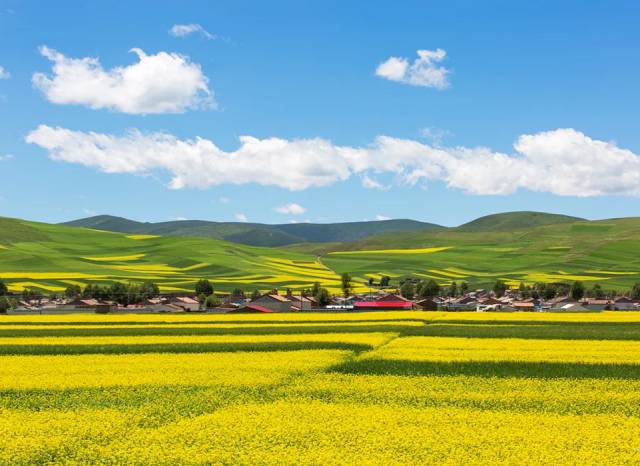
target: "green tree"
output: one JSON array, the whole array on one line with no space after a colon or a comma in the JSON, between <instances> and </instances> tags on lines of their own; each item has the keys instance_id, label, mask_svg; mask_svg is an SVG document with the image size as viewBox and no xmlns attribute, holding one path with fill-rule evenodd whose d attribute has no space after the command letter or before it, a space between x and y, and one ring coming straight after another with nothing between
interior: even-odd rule
<instances>
[{"instance_id":1,"label":"green tree","mask_svg":"<svg viewBox=\"0 0 640 466\"><path fill-rule=\"evenodd\" d=\"M380 282L380 287L383 288L388 287L390 284L390 277L386 275L385 275L381 277Z\"/></svg>"},{"instance_id":2,"label":"green tree","mask_svg":"<svg viewBox=\"0 0 640 466\"><path fill-rule=\"evenodd\" d=\"M251 294L251 299L252 301L257 299L261 297L261 294L259 290L255 289L254 289Z\"/></svg>"},{"instance_id":3,"label":"green tree","mask_svg":"<svg viewBox=\"0 0 640 466\"><path fill-rule=\"evenodd\" d=\"M417 290L418 297L422 299L431 298L438 296L440 292L440 287L436 281L432 279L426 282L422 282Z\"/></svg>"},{"instance_id":4,"label":"green tree","mask_svg":"<svg viewBox=\"0 0 640 466\"><path fill-rule=\"evenodd\" d=\"M466 282L464 281L460 283L459 288L460 294L463 295L467 293L469 289L469 284Z\"/></svg>"},{"instance_id":5,"label":"green tree","mask_svg":"<svg viewBox=\"0 0 640 466\"><path fill-rule=\"evenodd\" d=\"M156 297L160 294L159 288L154 282L150 281L146 281L141 284L140 289L140 293L143 299L148 299Z\"/></svg>"},{"instance_id":6,"label":"green tree","mask_svg":"<svg viewBox=\"0 0 640 466\"><path fill-rule=\"evenodd\" d=\"M583 283L579 281L575 281L572 285L570 291L571 298L577 301L581 300L584 296L585 292L585 289Z\"/></svg>"},{"instance_id":7,"label":"green tree","mask_svg":"<svg viewBox=\"0 0 640 466\"><path fill-rule=\"evenodd\" d=\"M415 294L415 287L413 283L410 279L406 279L401 285L400 290L401 297L402 296L407 299L413 299L413 298Z\"/></svg>"},{"instance_id":8,"label":"green tree","mask_svg":"<svg viewBox=\"0 0 640 466\"><path fill-rule=\"evenodd\" d=\"M7 313L8 310L12 307L11 304L10 300L5 296L0 296L0 313Z\"/></svg>"},{"instance_id":9,"label":"green tree","mask_svg":"<svg viewBox=\"0 0 640 466\"><path fill-rule=\"evenodd\" d=\"M331 302L331 298L329 293L327 289L323 288L319 288L317 294L314 295L317 305L322 307L327 305Z\"/></svg>"},{"instance_id":10,"label":"green tree","mask_svg":"<svg viewBox=\"0 0 640 466\"><path fill-rule=\"evenodd\" d=\"M5 283L1 280L0 281L0 296L3 296L7 294L8 293L8 289Z\"/></svg>"},{"instance_id":11,"label":"green tree","mask_svg":"<svg viewBox=\"0 0 640 466\"><path fill-rule=\"evenodd\" d=\"M205 301L205 307L208 308L214 308L220 306L221 302L221 301L215 294L211 294L213 295L208 296Z\"/></svg>"},{"instance_id":12,"label":"green tree","mask_svg":"<svg viewBox=\"0 0 640 466\"><path fill-rule=\"evenodd\" d=\"M214 293L213 287L209 280L205 279L200 279L195 285L195 291L196 295L204 294L208 296Z\"/></svg>"},{"instance_id":13,"label":"green tree","mask_svg":"<svg viewBox=\"0 0 640 466\"><path fill-rule=\"evenodd\" d=\"M312 287L311 293L314 297L317 296L320 291L321 287L319 282L314 282L313 286Z\"/></svg>"},{"instance_id":14,"label":"green tree","mask_svg":"<svg viewBox=\"0 0 640 466\"><path fill-rule=\"evenodd\" d=\"M599 299L603 299L605 295L605 293L601 286L601 285L596 283L592 288L591 293L594 298Z\"/></svg>"},{"instance_id":15,"label":"green tree","mask_svg":"<svg viewBox=\"0 0 640 466\"><path fill-rule=\"evenodd\" d=\"M501 280L497 280L493 286L493 290L495 294L498 298L504 296L505 293L508 288L508 286Z\"/></svg>"},{"instance_id":16,"label":"green tree","mask_svg":"<svg viewBox=\"0 0 640 466\"><path fill-rule=\"evenodd\" d=\"M640 282L638 282L634 284L631 290L630 297L635 300L640 299Z\"/></svg>"},{"instance_id":17,"label":"green tree","mask_svg":"<svg viewBox=\"0 0 640 466\"><path fill-rule=\"evenodd\" d=\"M447 293L449 297L455 297L458 293L458 287L456 282L454 281L452 281Z\"/></svg>"},{"instance_id":18,"label":"green tree","mask_svg":"<svg viewBox=\"0 0 640 466\"><path fill-rule=\"evenodd\" d=\"M541 287L542 295L543 299L548 300L550 300L556 297L558 292L557 287L552 284L542 284L545 286Z\"/></svg>"},{"instance_id":19,"label":"green tree","mask_svg":"<svg viewBox=\"0 0 640 466\"><path fill-rule=\"evenodd\" d=\"M69 285L68 287L67 285L65 292L65 296L69 299L74 299L78 297L82 294L82 291L79 285Z\"/></svg>"},{"instance_id":20,"label":"green tree","mask_svg":"<svg viewBox=\"0 0 640 466\"><path fill-rule=\"evenodd\" d=\"M352 278L349 273L345 272L341 275L341 285L344 297L349 297L352 286L351 281L352 283Z\"/></svg>"}]
</instances>

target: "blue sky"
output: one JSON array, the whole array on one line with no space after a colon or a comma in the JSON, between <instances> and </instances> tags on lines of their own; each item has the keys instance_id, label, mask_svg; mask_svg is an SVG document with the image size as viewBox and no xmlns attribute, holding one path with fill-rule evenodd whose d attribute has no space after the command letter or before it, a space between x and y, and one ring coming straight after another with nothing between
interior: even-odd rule
<instances>
[{"instance_id":1,"label":"blue sky","mask_svg":"<svg viewBox=\"0 0 640 466\"><path fill-rule=\"evenodd\" d=\"M4 0L0 4L0 63L6 79L0 79L0 215L55 222L96 214L112 214L150 222L178 218L275 223L295 221L331 222L383 218L411 218L454 226L488 213L512 210L540 210L594 218L640 216L640 133L637 129L640 73L639 3L631 1L451 2L342 2L151 2L45 2ZM117 84L108 93L91 77L78 76L77 70L55 75L53 52L63 65L92 56L105 76L143 61L131 49L140 48L148 57L166 60L169 72L143 74L144 79ZM444 55L416 66L427 75L411 75L419 50L435 53L440 49ZM172 26L198 24L214 38L198 31L178 37L168 33ZM377 68L393 57L401 64L395 75ZM169 104L169 110L161 110L155 98ZM255 138L243 144L241 135Z\"/></svg>"}]
</instances>

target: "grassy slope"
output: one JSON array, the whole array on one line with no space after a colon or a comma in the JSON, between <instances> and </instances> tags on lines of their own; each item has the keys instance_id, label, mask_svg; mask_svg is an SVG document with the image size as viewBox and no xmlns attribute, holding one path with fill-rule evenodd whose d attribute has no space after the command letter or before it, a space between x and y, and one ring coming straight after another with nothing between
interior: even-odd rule
<instances>
[{"instance_id":1,"label":"grassy slope","mask_svg":"<svg viewBox=\"0 0 640 466\"><path fill-rule=\"evenodd\" d=\"M348 244L334 244L313 248L305 247L305 251L323 255L323 263L339 272L348 271L361 276L368 275L376 277L381 273L393 276L413 273L424 278L433 278L442 284L455 280L464 280L479 284L489 284L500 278L516 284L520 281L569 282L577 279L592 283L597 282L608 288L627 288L640 279L640 218L629 218L590 222L579 222L508 231L476 232L453 230L383 235ZM440 252L407 254L395 253L367 253L368 250L444 247L451 248ZM340 251L358 251L362 252L345 254Z\"/></svg>"},{"instance_id":2,"label":"grassy slope","mask_svg":"<svg viewBox=\"0 0 640 466\"><path fill-rule=\"evenodd\" d=\"M439 228L438 225L410 220L396 220L323 224L296 224L270 225L255 223L225 222L214 222L191 220L151 223L138 222L119 217L102 215L65 223L64 225L127 233L139 233L169 236L202 237L214 238L254 246L281 246L295 243L310 242L353 241L377 234L398 231L413 231Z\"/></svg>"},{"instance_id":3,"label":"grassy slope","mask_svg":"<svg viewBox=\"0 0 640 466\"><path fill-rule=\"evenodd\" d=\"M517 229L523 229L536 227L540 226L567 223L572 223L586 220L578 217L540 212L522 211L517 212L511 212L501 213L484 216L462 225L458 229L466 231L507 231Z\"/></svg>"},{"instance_id":4,"label":"grassy slope","mask_svg":"<svg viewBox=\"0 0 640 466\"><path fill-rule=\"evenodd\" d=\"M317 280L334 289L338 286L338 276L314 262L316 257L288 251L245 246L206 238L155 237L143 239L132 239L125 234L8 219L0 219L0 277L15 290L38 284L45 289L59 291L74 283L154 280L166 290L191 290L196 279L203 277L215 279L217 290L231 289L237 286L247 289L257 288L265 290L285 284L295 287L306 287Z\"/></svg>"},{"instance_id":5,"label":"grassy slope","mask_svg":"<svg viewBox=\"0 0 640 466\"><path fill-rule=\"evenodd\" d=\"M95 281L105 283L115 280L155 280L166 290L190 290L194 281L201 277L212 279L218 290L226 290L239 286L245 289L283 287L303 288L318 280L335 291L339 288L339 272L350 272L359 281L385 274L395 277L410 274L424 278L433 278L443 285L453 280L470 282L474 285L488 285L500 277L516 285L521 281L570 282L578 279L590 283L599 282L606 288L627 289L640 278L640 218L629 218L590 222L565 223L509 231L477 232L453 229L385 234L350 243L307 244L278 249L245 246L207 238L163 237L135 240L123 234L6 219L0 219L0 276L15 289L36 284L58 291L70 283ZM436 252L418 251L409 253L392 249L417 249L435 247L450 248ZM95 257L112 258L105 261L96 261ZM372 250L386 252L368 253Z\"/></svg>"}]
</instances>

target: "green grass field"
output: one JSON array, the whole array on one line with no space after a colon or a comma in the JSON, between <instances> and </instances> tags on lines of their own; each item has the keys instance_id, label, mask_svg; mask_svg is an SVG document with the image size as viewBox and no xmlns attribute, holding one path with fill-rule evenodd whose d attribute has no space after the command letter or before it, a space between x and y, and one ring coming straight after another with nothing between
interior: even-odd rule
<instances>
[{"instance_id":1,"label":"green grass field","mask_svg":"<svg viewBox=\"0 0 640 466\"><path fill-rule=\"evenodd\" d=\"M409 275L438 281L442 286L454 281L467 281L473 286L490 286L499 278L516 287L519 283L584 281L587 287L598 282L606 289L627 290L640 279L640 219L632 218L594 222L584 221L498 231L470 231L454 229L388 234L348 243L305 244L278 248L253 247L207 238L166 237L150 235L132 235L0 218L0 276L14 292L30 287L42 290L60 292L70 284L78 284L152 280L158 283L163 291L172 292L191 291L197 278L208 278L214 282L216 290L223 291L235 288L267 290L277 287L307 288L317 281L335 293L340 289L339 273L348 272L354 276L360 291L368 279L388 275L395 279Z\"/></svg>"},{"instance_id":2,"label":"green grass field","mask_svg":"<svg viewBox=\"0 0 640 466\"><path fill-rule=\"evenodd\" d=\"M0 464L536 464L637 464L640 460L640 313L555 314L513 313L505 314L394 312L386 313L242 315L128 315L0 316Z\"/></svg>"}]
</instances>

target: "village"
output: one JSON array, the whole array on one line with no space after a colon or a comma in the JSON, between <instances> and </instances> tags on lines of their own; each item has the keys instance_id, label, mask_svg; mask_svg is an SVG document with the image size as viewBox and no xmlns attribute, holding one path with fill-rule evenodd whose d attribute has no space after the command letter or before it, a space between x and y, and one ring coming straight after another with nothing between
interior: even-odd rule
<instances>
[{"instance_id":1,"label":"village","mask_svg":"<svg viewBox=\"0 0 640 466\"><path fill-rule=\"evenodd\" d=\"M74 297L38 296L12 298L13 305L4 311L16 314L48 314L82 312L111 313L208 313L223 314L246 313L329 312L393 311L412 310L459 312L463 311L492 312L581 312L611 310L618 311L640 310L640 298L623 295L608 296L586 296L594 293L576 293L572 288L566 287L556 296L545 299L528 289L507 287L497 290L489 290L482 288L460 292L453 296L435 292L432 296L422 297L407 295L405 286L394 289L380 289L362 293L331 295L324 289L315 293L311 290L293 292L290 288L283 291L273 289L266 293L253 292L250 296L238 289L230 293L214 293L212 287L209 294L162 294L158 292L126 304L116 300L78 295ZM207 280L200 280L207 286L211 286Z\"/></svg>"}]
</instances>

